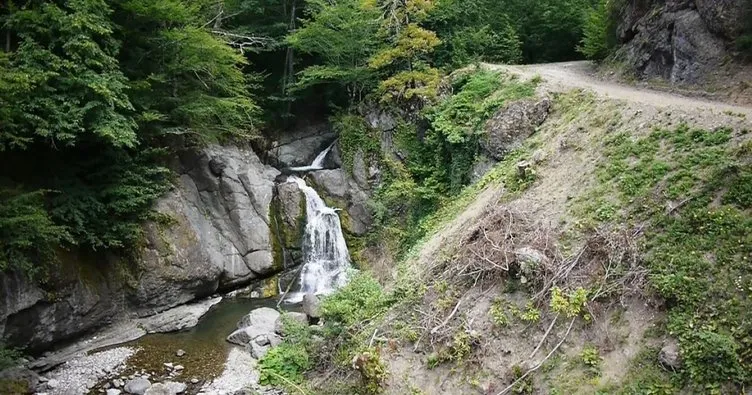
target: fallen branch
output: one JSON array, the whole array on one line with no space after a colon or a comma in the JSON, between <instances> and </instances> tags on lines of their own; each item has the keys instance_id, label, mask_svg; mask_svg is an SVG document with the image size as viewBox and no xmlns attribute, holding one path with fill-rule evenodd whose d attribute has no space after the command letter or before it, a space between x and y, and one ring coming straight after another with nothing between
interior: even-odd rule
<instances>
[{"instance_id":1,"label":"fallen branch","mask_svg":"<svg viewBox=\"0 0 752 395\"><path fill-rule=\"evenodd\" d=\"M520 382L523 380L530 374L538 369L554 354L567 338L570 332L575 321L576 317L575 316L570 323L566 333L561 340L541 362L534 367L529 370L524 374L503 390L495 395L503 395L512 389Z\"/></svg>"},{"instance_id":2,"label":"fallen branch","mask_svg":"<svg viewBox=\"0 0 752 395\"><path fill-rule=\"evenodd\" d=\"M430 333L432 335L436 334L439 330L447 324L456 313L462 301L461 299L460 299L451 313L441 324L433 328Z\"/></svg>"},{"instance_id":3,"label":"fallen branch","mask_svg":"<svg viewBox=\"0 0 752 395\"><path fill-rule=\"evenodd\" d=\"M546 339L554 326L559 316L559 314L557 314L554 318L544 335L542 339L540 341L537 346L530 355L529 358L533 358L543 344Z\"/></svg>"}]
</instances>

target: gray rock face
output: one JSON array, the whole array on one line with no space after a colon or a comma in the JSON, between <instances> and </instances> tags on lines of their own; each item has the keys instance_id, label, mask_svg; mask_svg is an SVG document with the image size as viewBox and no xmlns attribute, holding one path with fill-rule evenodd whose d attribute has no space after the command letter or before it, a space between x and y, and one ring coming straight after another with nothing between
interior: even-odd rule
<instances>
[{"instance_id":1,"label":"gray rock face","mask_svg":"<svg viewBox=\"0 0 752 395\"><path fill-rule=\"evenodd\" d=\"M729 54L726 49L731 40L739 36L743 26L744 8L744 0L674 0L666 1L650 0L642 2L630 2L622 14L622 22L618 29L619 38L623 45L619 50L617 56L628 64L640 77L647 78L661 77L674 83L693 83L702 82L707 76L717 69Z\"/></svg>"},{"instance_id":2,"label":"gray rock face","mask_svg":"<svg viewBox=\"0 0 752 395\"><path fill-rule=\"evenodd\" d=\"M526 100L514 102L500 109L486 124L486 136L481 142L482 149L493 159L500 160L511 151L521 146L522 142L533 134L538 126L545 121L550 110L551 104L549 98L544 98L538 101Z\"/></svg>"},{"instance_id":3,"label":"gray rock face","mask_svg":"<svg viewBox=\"0 0 752 395\"><path fill-rule=\"evenodd\" d=\"M13 273L0 273L0 337L31 352L41 351L61 341L68 340L132 315L150 316L197 299L214 294L217 290L243 285L281 270L273 263L270 224L270 207L277 170L262 163L252 150L233 147L210 146L198 152L182 152L174 168L180 175L177 187L157 202L155 209L171 220L167 224L149 223L145 225L145 245L140 254L138 269L111 256L73 251L63 253L61 259L66 270L60 270L44 289ZM55 295L55 300L48 300L46 295ZM189 319L177 326L190 325Z\"/></svg>"},{"instance_id":4,"label":"gray rock face","mask_svg":"<svg viewBox=\"0 0 752 395\"><path fill-rule=\"evenodd\" d=\"M714 33L723 36L728 39L735 39L741 34L743 27L745 15L743 11L745 6L744 0L697 0L695 1L698 12L710 30Z\"/></svg>"},{"instance_id":5,"label":"gray rock face","mask_svg":"<svg viewBox=\"0 0 752 395\"><path fill-rule=\"evenodd\" d=\"M301 128L296 128L292 131L285 133L273 146L270 150L270 154L276 159L280 168L289 167L304 166L310 164L316 156L335 140L337 136L330 128L327 123L309 125Z\"/></svg>"},{"instance_id":6,"label":"gray rock face","mask_svg":"<svg viewBox=\"0 0 752 395\"><path fill-rule=\"evenodd\" d=\"M303 298L303 310L306 315L311 318L316 319L321 318L320 304L320 300L316 295L312 294L306 294Z\"/></svg>"},{"instance_id":7,"label":"gray rock face","mask_svg":"<svg viewBox=\"0 0 752 395\"><path fill-rule=\"evenodd\" d=\"M341 169L334 169L330 170L322 170L311 173L314 186L322 197L328 198L336 203L338 207L344 208L348 215L344 217L341 216L343 228L355 235L364 235L369 231L373 223L373 219L371 211L368 205L369 194L358 184L355 179L349 176L345 170Z\"/></svg>"},{"instance_id":8,"label":"gray rock face","mask_svg":"<svg viewBox=\"0 0 752 395\"><path fill-rule=\"evenodd\" d=\"M107 270L115 270L116 263L104 260L100 269L92 269L83 280L78 273L62 270L55 273L53 282L56 300L48 300L49 293L23 276L13 273L0 273L0 337L12 344L23 347L29 352L41 351L59 341L72 338L88 330L107 324L122 305L122 286L114 276L106 274ZM65 262L87 259L72 252L66 254L60 259ZM46 328L41 331L36 328Z\"/></svg>"},{"instance_id":9,"label":"gray rock face","mask_svg":"<svg viewBox=\"0 0 752 395\"><path fill-rule=\"evenodd\" d=\"M151 382L147 379L143 378L136 378L131 380L127 381L124 387L125 392L136 395L144 395L148 389L152 386Z\"/></svg>"}]
</instances>

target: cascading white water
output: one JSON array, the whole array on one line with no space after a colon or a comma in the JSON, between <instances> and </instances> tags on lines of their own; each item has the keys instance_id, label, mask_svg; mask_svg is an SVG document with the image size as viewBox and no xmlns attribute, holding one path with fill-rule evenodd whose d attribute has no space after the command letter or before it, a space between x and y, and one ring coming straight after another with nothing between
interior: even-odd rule
<instances>
[{"instance_id":1,"label":"cascading white water","mask_svg":"<svg viewBox=\"0 0 752 395\"><path fill-rule=\"evenodd\" d=\"M318 155L314 160L309 166L295 167L289 169L290 171L295 172L303 172L319 170L323 169L323 164L326 157L331 150L335 146L333 145L337 142L333 143Z\"/></svg>"},{"instance_id":2,"label":"cascading white water","mask_svg":"<svg viewBox=\"0 0 752 395\"><path fill-rule=\"evenodd\" d=\"M321 294L328 294L347 283L347 273L350 268L350 256L342 230L340 220L336 210L327 206L315 190L306 184L302 178L294 176L288 176L288 182L296 183L305 196L306 200L306 217L307 221L303 241L304 262L300 276L299 291L292 293L286 298L287 302L294 303L299 302L306 293ZM326 156L334 145L319 154L311 165L298 171L305 171L313 169L320 169Z\"/></svg>"}]
</instances>

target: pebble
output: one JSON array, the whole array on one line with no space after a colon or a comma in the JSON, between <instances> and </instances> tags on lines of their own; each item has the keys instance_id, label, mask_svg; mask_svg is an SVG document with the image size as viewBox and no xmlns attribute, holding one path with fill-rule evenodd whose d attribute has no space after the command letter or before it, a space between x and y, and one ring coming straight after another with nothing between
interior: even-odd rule
<instances>
[{"instance_id":1,"label":"pebble","mask_svg":"<svg viewBox=\"0 0 752 395\"><path fill-rule=\"evenodd\" d=\"M200 381L196 378L193 378L189 381L193 384L196 384Z\"/></svg>"},{"instance_id":2,"label":"pebble","mask_svg":"<svg viewBox=\"0 0 752 395\"><path fill-rule=\"evenodd\" d=\"M174 370L179 371L184 369L184 366L180 365L175 365L174 368Z\"/></svg>"},{"instance_id":3,"label":"pebble","mask_svg":"<svg viewBox=\"0 0 752 395\"><path fill-rule=\"evenodd\" d=\"M185 355L187 353L184 350L180 349L178 351L177 349L176 355L177 357L181 357Z\"/></svg>"},{"instance_id":4,"label":"pebble","mask_svg":"<svg viewBox=\"0 0 752 395\"><path fill-rule=\"evenodd\" d=\"M173 364L170 362L166 363L164 363L164 366L169 369L172 369L173 368Z\"/></svg>"}]
</instances>

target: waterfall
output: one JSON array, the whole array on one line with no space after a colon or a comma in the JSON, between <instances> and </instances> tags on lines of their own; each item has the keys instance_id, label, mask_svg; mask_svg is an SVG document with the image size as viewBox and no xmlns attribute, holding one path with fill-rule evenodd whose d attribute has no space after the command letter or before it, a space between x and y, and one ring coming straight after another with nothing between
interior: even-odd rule
<instances>
[{"instance_id":1,"label":"waterfall","mask_svg":"<svg viewBox=\"0 0 752 395\"><path fill-rule=\"evenodd\" d=\"M323 169L323 164L326 157L335 145L336 141L332 143L332 144L319 154L309 166L295 167L289 169L290 171L295 172L303 172L319 170Z\"/></svg>"},{"instance_id":2,"label":"waterfall","mask_svg":"<svg viewBox=\"0 0 752 395\"><path fill-rule=\"evenodd\" d=\"M306 224L303 240L304 263L301 271L299 283L299 292L292 293L286 298L286 302L295 303L301 301L304 295L308 293L319 294L328 294L347 283L347 273L350 266L350 257L341 227L340 219L336 210L327 206L315 190L306 184L302 178L290 175L287 182L296 183L305 196L306 202ZM318 156L308 168L312 169L316 168L320 169L324 159L333 146L330 146Z\"/></svg>"}]
</instances>

